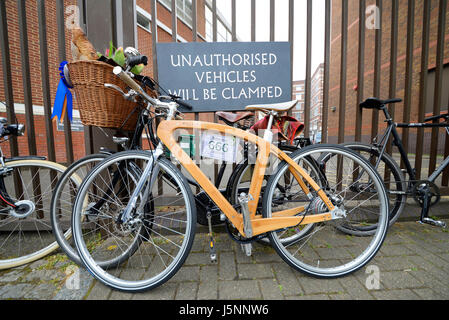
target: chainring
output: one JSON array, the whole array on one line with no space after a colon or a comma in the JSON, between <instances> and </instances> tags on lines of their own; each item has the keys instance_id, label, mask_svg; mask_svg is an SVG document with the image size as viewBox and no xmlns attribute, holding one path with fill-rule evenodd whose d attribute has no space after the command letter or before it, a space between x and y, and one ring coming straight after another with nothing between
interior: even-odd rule
<instances>
[{"instance_id":1,"label":"chainring","mask_svg":"<svg viewBox=\"0 0 449 320\"><path fill-rule=\"evenodd\" d=\"M424 206L424 196L427 192L428 193L430 198L430 202L429 207L431 207L435 205L440 201L441 197L441 195L439 187L434 183L430 181L424 180L415 183L412 192L413 198L421 208L422 207Z\"/></svg>"}]
</instances>

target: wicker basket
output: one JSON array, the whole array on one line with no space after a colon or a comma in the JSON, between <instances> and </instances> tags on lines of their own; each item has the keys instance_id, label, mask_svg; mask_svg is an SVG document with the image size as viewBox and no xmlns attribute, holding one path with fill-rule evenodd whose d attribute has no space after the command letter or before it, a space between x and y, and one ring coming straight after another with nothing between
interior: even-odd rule
<instances>
[{"instance_id":1,"label":"wicker basket","mask_svg":"<svg viewBox=\"0 0 449 320\"><path fill-rule=\"evenodd\" d=\"M113 84L119 87L125 92L126 86L117 76L113 74L113 66L103 62L95 61L76 61L68 64L71 81L74 87L75 97L75 102L79 110L82 123L87 126L92 126L128 130L134 130L136 126L139 113L136 109L138 105L133 102L125 100L122 95L115 90L104 86L105 83Z\"/></svg>"}]
</instances>

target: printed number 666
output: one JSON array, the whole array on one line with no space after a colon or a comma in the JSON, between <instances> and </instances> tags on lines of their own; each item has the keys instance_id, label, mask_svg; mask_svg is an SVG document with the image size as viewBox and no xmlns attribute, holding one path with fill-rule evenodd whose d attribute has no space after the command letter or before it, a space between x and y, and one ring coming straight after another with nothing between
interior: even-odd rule
<instances>
[{"instance_id":1,"label":"printed number 666","mask_svg":"<svg viewBox=\"0 0 449 320\"><path fill-rule=\"evenodd\" d=\"M215 143L214 141L210 141L209 144L209 148L212 150L220 151L225 152L227 152L229 148L228 149L228 144L225 143L223 144L220 142Z\"/></svg>"}]
</instances>

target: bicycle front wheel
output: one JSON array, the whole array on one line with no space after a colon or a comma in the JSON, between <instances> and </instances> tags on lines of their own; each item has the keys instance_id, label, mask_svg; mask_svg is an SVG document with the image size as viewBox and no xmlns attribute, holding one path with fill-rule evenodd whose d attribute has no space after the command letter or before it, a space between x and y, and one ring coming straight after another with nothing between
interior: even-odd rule
<instances>
[{"instance_id":1,"label":"bicycle front wheel","mask_svg":"<svg viewBox=\"0 0 449 320\"><path fill-rule=\"evenodd\" d=\"M0 269L7 269L27 264L44 257L57 249L58 245L53 235L50 220L50 202L55 185L67 168L54 162L39 160L21 160L6 163L3 173L0 178L3 197L6 195L16 203L16 207L13 207L2 200L0 206ZM76 186L82 183L78 180L72 180Z\"/></svg>"},{"instance_id":2,"label":"bicycle front wheel","mask_svg":"<svg viewBox=\"0 0 449 320\"><path fill-rule=\"evenodd\" d=\"M334 206L344 212L344 217L325 222L315 223L313 230L292 242L287 244L281 239L295 232L297 227L288 228L282 232L270 232L269 237L272 245L280 256L292 267L311 276L328 278L344 276L357 270L362 267L372 259L380 248L385 238L388 226L388 201L382 180L378 174L366 160L352 151L341 146L327 145L318 145L305 148L292 154L291 159L303 167L308 167L310 157L317 160L324 154L333 154L324 166L320 166L321 179L327 181L321 188L332 202ZM287 163L283 163L275 174L269 180L263 201L263 214L264 218L270 218L277 212L303 206L305 210L303 214L305 216L329 212L327 207L315 191L311 195L307 195L303 188L291 174ZM349 223L353 225L368 223L377 223L377 228L371 236L363 237L356 237L345 234L339 230L339 226ZM282 185L282 193L278 187Z\"/></svg>"},{"instance_id":3,"label":"bicycle front wheel","mask_svg":"<svg viewBox=\"0 0 449 320\"><path fill-rule=\"evenodd\" d=\"M185 178L173 164L162 157L155 161L152 153L140 151L127 151L108 158L95 167L82 183L76 198L72 219L72 228L75 245L81 260L92 275L104 284L118 290L128 292L138 292L148 290L161 285L167 281L177 272L184 262L193 244L196 225L196 211L192 192ZM124 173L132 170L131 166L138 166L143 172L147 166L153 166L151 175L146 178L144 187L136 200L130 219L123 223L121 218L132 197L138 183ZM112 266L103 262L117 259L118 263ZM87 229L85 223L86 219L91 224ZM119 175L119 182L115 179Z\"/></svg>"}]
</instances>

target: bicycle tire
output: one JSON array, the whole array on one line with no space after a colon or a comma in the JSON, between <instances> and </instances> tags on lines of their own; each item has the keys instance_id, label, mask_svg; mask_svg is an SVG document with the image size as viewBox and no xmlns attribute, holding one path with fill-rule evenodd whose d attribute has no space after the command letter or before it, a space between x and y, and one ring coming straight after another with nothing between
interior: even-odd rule
<instances>
[{"instance_id":1,"label":"bicycle tire","mask_svg":"<svg viewBox=\"0 0 449 320\"><path fill-rule=\"evenodd\" d=\"M252 178L252 173L248 174L248 170L251 170L251 165L248 164L248 159L237 165L233 171L229 180L227 188L227 196L230 201L232 205L239 205L238 198L240 192L244 192L248 193L248 187L246 188L238 187L242 184L242 179L246 178L245 181L250 182ZM301 237L305 233L310 232L313 228L313 224L312 224L298 230L297 234L291 237L286 239L282 239L286 244L295 241L297 237ZM281 145L280 150L288 154L292 153L298 150L298 147L286 145ZM265 237L257 241L264 245L270 245L270 241L268 237ZM310 159L310 162L316 171L317 172L319 171L318 164L312 159ZM260 203L262 203L263 193L265 187L263 187L262 190ZM258 209L259 214L262 215L262 209L260 206Z\"/></svg>"},{"instance_id":2,"label":"bicycle tire","mask_svg":"<svg viewBox=\"0 0 449 320\"><path fill-rule=\"evenodd\" d=\"M177 190L174 195L175 200L166 207L162 205L154 206L160 211L152 213L150 218L135 211L132 221L143 220L142 225L148 220L152 227L150 232L146 234L140 231L127 230L128 225L120 225L124 234L119 240L113 233L106 234L100 241L105 241L89 247L90 236L83 234L81 226L84 199L88 194L89 186L95 184L95 179L110 167L129 161L147 161L147 166L153 158L153 154L143 151L126 151L112 156L108 158L94 168L85 179L78 192L73 213L72 224L73 236L78 253L85 267L97 280L114 289L125 292L142 292L160 286L171 278L183 264L189 253L195 237L196 221L196 208L191 189L186 179L176 167L169 161L161 156L157 161L157 166L161 171L159 177L171 177L165 181L164 189L169 188L174 182L178 184L173 188ZM127 247L126 240L134 236L139 239L140 243L137 251L120 265L115 266L115 270L102 268L96 259L109 250L108 243L115 243ZM117 224L116 214L112 212L114 203L111 199L108 213L111 217L112 226ZM116 212L120 218L121 211L120 207L126 207L126 199L118 199ZM152 201L168 201L168 193L164 193L164 198L149 196ZM184 209L179 212L169 210L178 208L182 200ZM167 226L163 225L166 218L177 226L172 225ZM186 232L181 237L175 229L178 227ZM161 232L173 232L164 236ZM158 183L150 187L158 188ZM185 212L185 220L181 220L181 216L184 217ZM132 194L131 188L128 194ZM176 207L171 209L170 205ZM118 249L113 247L113 251Z\"/></svg>"},{"instance_id":3,"label":"bicycle tire","mask_svg":"<svg viewBox=\"0 0 449 320\"><path fill-rule=\"evenodd\" d=\"M290 156L292 160L298 163L308 155L318 159L320 154L332 153L339 156L333 158L337 163L327 162L325 170L327 184L324 190L336 207L343 209L346 215L344 218L318 223L313 232L302 239L298 239L295 243L286 245L281 242L276 231L270 232L269 237L273 247L285 262L297 270L314 277L321 278L333 278L345 276L363 267L375 256L384 241L388 227L388 201L383 182L378 173L365 159L353 151L344 147L332 145L315 145L297 151ZM371 219L377 219L378 226L370 242L366 237L349 237L334 227L342 223L346 219L355 219L359 215L365 219L369 212ZM277 185L288 168L288 164L284 162L270 179L267 186L263 201L263 218L270 218L276 206L281 208L289 203L274 204L274 193ZM307 196L298 185L297 199L303 201L307 214L325 213L328 209L315 192L312 197ZM356 182L368 180L371 186L378 191L374 196L365 194L362 189L357 195L352 194L353 175L355 166L364 173ZM292 187L288 192L294 192ZM343 179L345 172L348 176Z\"/></svg>"},{"instance_id":4,"label":"bicycle tire","mask_svg":"<svg viewBox=\"0 0 449 320\"><path fill-rule=\"evenodd\" d=\"M394 159L389 154L384 153L381 159L381 162L377 170L384 182L389 200L389 226L393 225L399 218L404 208L407 197L407 185L401 169ZM349 143L340 144L354 151L361 155L374 166L377 162L380 153L378 149L371 145L357 142L349 142ZM358 236L364 236L373 234L375 231L376 225L364 226L345 226L343 225L339 227L341 231L346 233ZM387 179L386 173L390 173Z\"/></svg>"},{"instance_id":5,"label":"bicycle tire","mask_svg":"<svg viewBox=\"0 0 449 320\"><path fill-rule=\"evenodd\" d=\"M67 169L58 181L52 196L50 208L51 221L54 234L59 246L70 259L80 266L82 263L75 249L69 241L72 235L71 232L70 223L72 212L72 206L65 209L61 207L64 205L60 202L65 202L66 206L74 202L67 203L67 201L61 199L64 188L70 188L70 197L74 197L76 190L68 184L71 180L72 175L76 175L80 181L78 188L83 179L91 171L79 172L85 167L91 165L90 170L98 163L99 163L109 156L105 154L95 154L93 155L89 155L75 162L70 166ZM66 222L63 218L68 219L69 226L65 227ZM96 164L92 166L93 162Z\"/></svg>"},{"instance_id":6,"label":"bicycle tire","mask_svg":"<svg viewBox=\"0 0 449 320\"><path fill-rule=\"evenodd\" d=\"M49 220L47 224L47 221L50 211L47 207L53 192L53 186L58 178L65 172L66 168L60 164L49 161L32 159L26 160L11 161L6 164L5 168L12 168L13 172L7 177L12 179L6 182L5 186L9 195L16 199L27 200L34 203L35 209L25 217L17 218L8 213L2 217L0 212L0 228L2 228L5 234L11 231L5 231L6 224L16 225L15 229L10 233L3 236L0 247L1 256L5 256L8 258L0 258L0 269L7 269L24 265L33 262L42 258L58 249L59 247L53 236ZM28 252L19 252L12 254L12 250L16 247L25 250L29 248ZM22 186L18 187L15 183L21 181ZM37 188L31 185L35 183L31 180L35 180L36 186L40 182ZM13 245L8 245L7 241L14 241ZM17 228L19 230L18 234L14 232ZM79 180L74 183L82 184ZM40 190L41 194L34 193ZM6 210L10 210L8 206Z\"/></svg>"}]
</instances>

